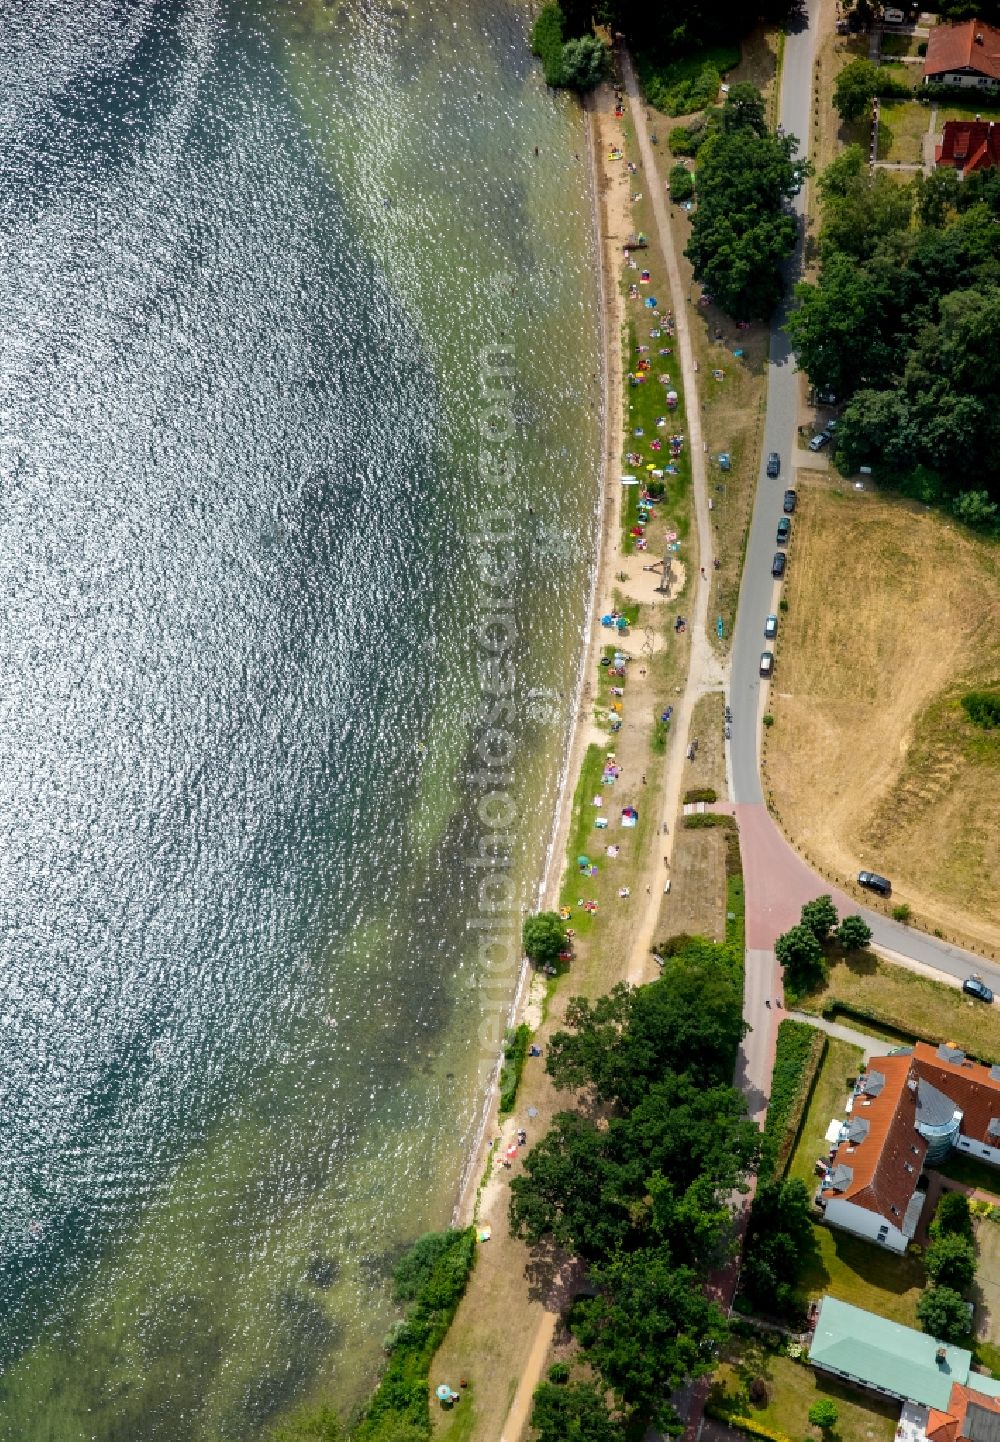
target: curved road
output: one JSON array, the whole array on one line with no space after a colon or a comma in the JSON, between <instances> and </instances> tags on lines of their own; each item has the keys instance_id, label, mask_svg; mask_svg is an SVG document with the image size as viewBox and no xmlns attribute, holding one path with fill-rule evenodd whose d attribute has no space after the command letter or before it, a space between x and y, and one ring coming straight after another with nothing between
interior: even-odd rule
<instances>
[{"instance_id":1,"label":"curved road","mask_svg":"<svg viewBox=\"0 0 1000 1442\"><path fill-rule=\"evenodd\" d=\"M776 935L798 920L801 903L832 888L802 861L766 810L760 783L759 747L766 686L758 675L766 615L777 612L781 584L772 580L770 569L784 489L794 483L799 382L784 324L786 311L782 307L772 324L763 454L743 572L731 660L730 702L734 716L730 752L733 800L740 827L747 900L747 945L751 961L759 956L765 994L776 994L777 973L772 960L766 964ZM1000 993L1000 965L891 920L878 911L859 905L857 899L834 890L833 897L839 908L862 913L879 947L957 978L978 972ZM818 0L807 0L799 26L788 34L785 46L780 106L780 126L804 142L808 139ZM782 458L782 473L777 479L766 478L763 460L773 450ZM793 281L801 265L801 245L788 266L788 282ZM801 220L804 214L804 192L793 202ZM794 564L794 547L788 563Z\"/></svg>"}]
</instances>

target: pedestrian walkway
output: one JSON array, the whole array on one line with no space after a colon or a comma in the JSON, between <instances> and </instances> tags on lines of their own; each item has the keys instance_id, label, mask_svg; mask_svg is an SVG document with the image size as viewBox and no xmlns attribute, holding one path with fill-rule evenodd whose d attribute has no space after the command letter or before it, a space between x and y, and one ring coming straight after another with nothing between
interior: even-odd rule
<instances>
[{"instance_id":1,"label":"pedestrian walkway","mask_svg":"<svg viewBox=\"0 0 1000 1442\"><path fill-rule=\"evenodd\" d=\"M866 1063L875 1055L883 1055L892 1048L892 1044L856 1029L820 1016L798 1011L791 1010L786 1013L789 1019L806 1023L822 1031L830 1036L859 1047L863 1050Z\"/></svg>"}]
</instances>

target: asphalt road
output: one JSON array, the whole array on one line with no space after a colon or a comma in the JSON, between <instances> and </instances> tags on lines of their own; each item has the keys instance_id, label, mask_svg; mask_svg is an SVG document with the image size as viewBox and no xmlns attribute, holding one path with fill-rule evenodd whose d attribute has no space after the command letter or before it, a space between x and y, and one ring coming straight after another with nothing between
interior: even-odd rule
<instances>
[{"instance_id":1,"label":"asphalt road","mask_svg":"<svg viewBox=\"0 0 1000 1442\"><path fill-rule=\"evenodd\" d=\"M730 760L733 798L740 823L747 880L748 945L762 957L778 933L796 920L802 901L832 891L829 883L807 867L784 837L764 806L759 767L759 746L767 687L759 675L761 652L768 648L763 631L767 614L778 613L782 582L771 579L771 567L785 488L795 485L796 438L799 382L784 323L787 309L783 307L772 322L765 427L758 483L743 572L731 661L729 700L733 714ZM981 974L1000 996L1000 966L982 957L895 922L842 893L833 894L839 906L864 915L877 946L955 977ZM779 124L802 141L809 135L809 116L819 0L807 0L800 19L786 37ZM801 232L799 246L787 266L788 295L801 267ZM781 459L781 472L776 480L766 477L766 457L774 450ZM795 515L787 566L795 566ZM804 213L805 191L793 201L800 220Z\"/></svg>"}]
</instances>

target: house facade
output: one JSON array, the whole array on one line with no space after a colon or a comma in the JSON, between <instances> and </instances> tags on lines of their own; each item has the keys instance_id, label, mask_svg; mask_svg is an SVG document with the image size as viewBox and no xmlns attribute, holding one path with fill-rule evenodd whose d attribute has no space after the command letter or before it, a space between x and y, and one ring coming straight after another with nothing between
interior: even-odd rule
<instances>
[{"instance_id":1,"label":"house facade","mask_svg":"<svg viewBox=\"0 0 1000 1442\"><path fill-rule=\"evenodd\" d=\"M922 76L924 84L941 84L983 91L992 91L1000 88L1000 30L979 20L970 20L954 24L941 24L934 27L929 38Z\"/></svg>"},{"instance_id":2,"label":"house facade","mask_svg":"<svg viewBox=\"0 0 1000 1442\"><path fill-rule=\"evenodd\" d=\"M828 1223L900 1254L905 1251L916 1231L925 1195L917 1185L924 1166L941 1163L954 1148L1000 1168L1000 1067L987 1067L969 1060L961 1050L946 1043L936 1047L920 1043L881 1057L873 1057L857 1082L847 1105L847 1114L825 1159L816 1199Z\"/></svg>"}]
</instances>

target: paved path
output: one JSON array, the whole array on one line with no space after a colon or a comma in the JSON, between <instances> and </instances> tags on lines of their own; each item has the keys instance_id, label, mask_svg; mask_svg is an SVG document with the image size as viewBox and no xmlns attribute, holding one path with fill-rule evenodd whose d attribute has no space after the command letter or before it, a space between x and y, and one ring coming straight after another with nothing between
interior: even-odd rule
<instances>
[{"instance_id":1,"label":"paved path","mask_svg":"<svg viewBox=\"0 0 1000 1442\"><path fill-rule=\"evenodd\" d=\"M803 1022L835 1038L859 1047L863 1050L866 1063L874 1055L884 1055L888 1044L883 1040L820 1016L793 1010L779 1014L781 1017Z\"/></svg>"}]
</instances>

